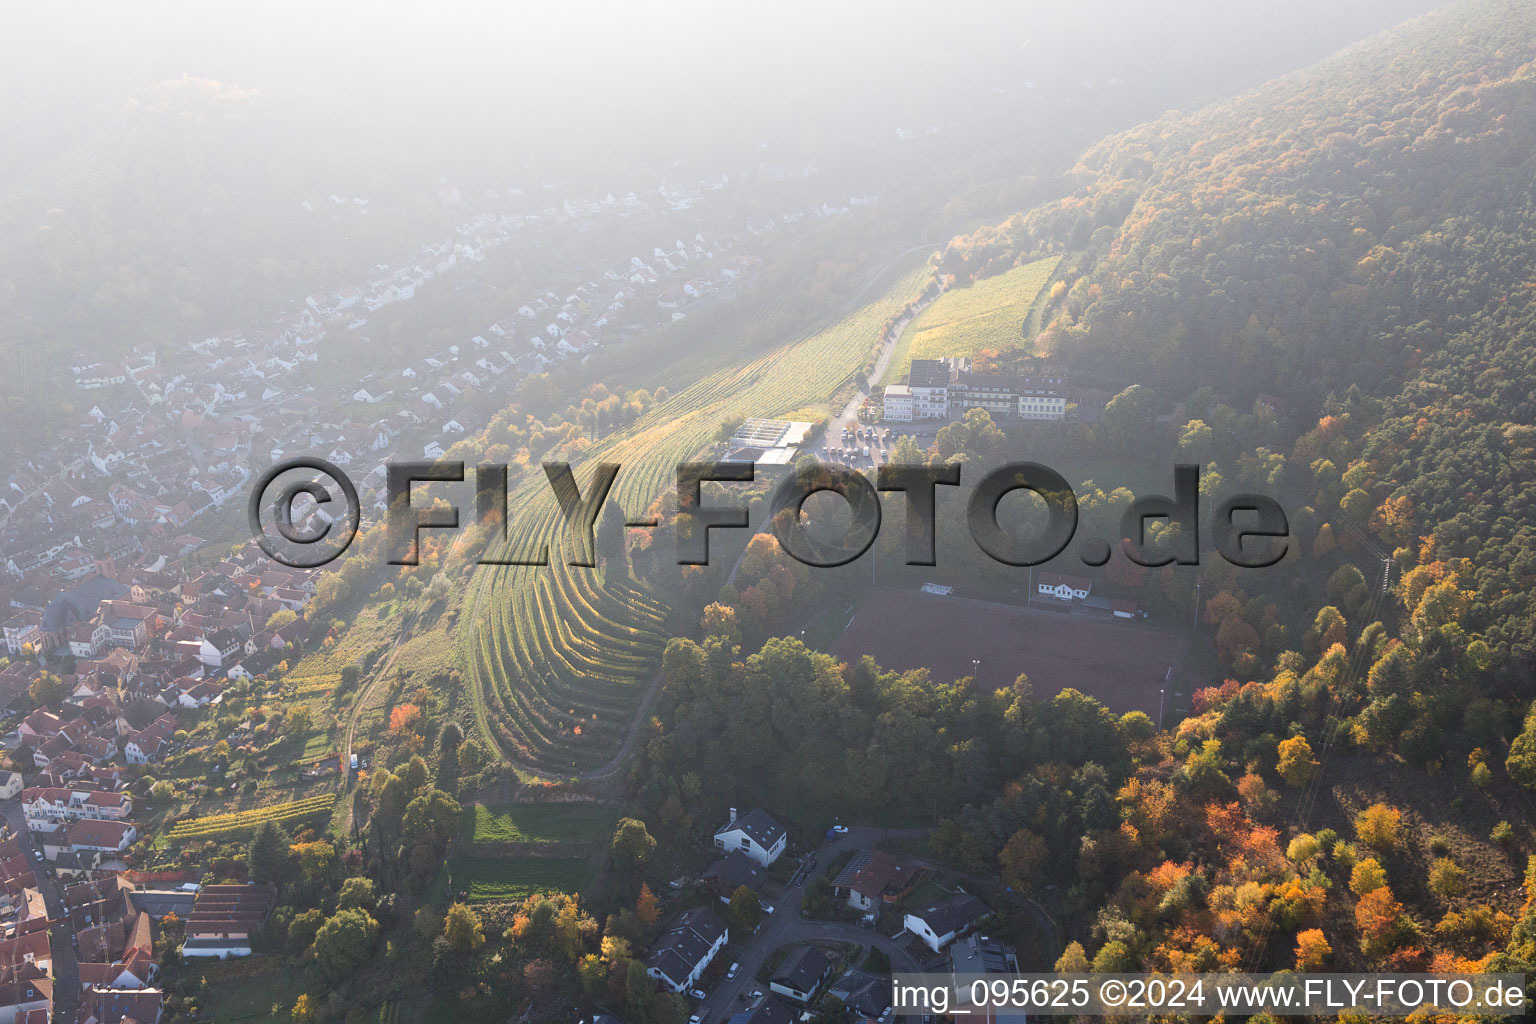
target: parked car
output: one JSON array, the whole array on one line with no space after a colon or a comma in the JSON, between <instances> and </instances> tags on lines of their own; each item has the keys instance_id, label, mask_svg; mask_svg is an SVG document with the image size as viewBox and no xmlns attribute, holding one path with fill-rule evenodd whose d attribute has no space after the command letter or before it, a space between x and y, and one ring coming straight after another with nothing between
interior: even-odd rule
<instances>
[{"instance_id":1,"label":"parked car","mask_svg":"<svg viewBox=\"0 0 1536 1024\"><path fill-rule=\"evenodd\" d=\"M740 966L738 962L733 962L729 968L726 976L728 980L733 980L737 974Z\"/></svg>"},{"instance_id":2,"label":"parked car","mask_svg":"<svg viewBox=\"0 0 1536 1024\"><path fill-rule=\"evenodd\" d=\"M834 825L832 831L837 834L842 835L847 834L849 830L847 826L843 825Z\"/></svg>"},{"instance_id":3,"label":"parked car","mask_svg":"<svg viewBox=\"0 0 1536 1024\"><path fill-rule=\"evenodd\" d=\"M696 988L689 992L689 995L693 998L699 1000L703 1000L706 998L706 994L702 989Z\"/></svg>"}]
</instances>

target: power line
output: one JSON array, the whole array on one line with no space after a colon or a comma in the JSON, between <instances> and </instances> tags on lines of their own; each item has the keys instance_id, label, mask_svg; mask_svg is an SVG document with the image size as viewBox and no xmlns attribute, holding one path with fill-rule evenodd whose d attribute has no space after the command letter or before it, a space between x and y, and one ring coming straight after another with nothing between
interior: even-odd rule
<instances>
[{"instance_id":1,"label":"power line","mask_svg":"<svg viewBox=\"0 0 1536 1024\"><path fill-rule=\"evenodd\" d=\"M1334 720L1330 729L1325 723L1324 742L1318 758L1318 769L1303 798L1299 816L1303 829L1309 828L1312 814L1324 783L1327 760L1343 726L1341 693L1358 677L1361 664L1366 656L1365 647L1357 636L1355 651L1351 654L1344 674L1330 690L1330 703L1329 716ZM1382 585L1375 589L1361 625L1361 636L1369 624L1375 621L1389 590L1391 559L1379 555L1382 571ZM1261 961L1274 923L1272 915L1267 915L1263 929L1256 943L1245 960L1245 973L1255 973ZM1374 549L1374 545L1365 539L1366 547Z\"/></svg>"}]
</instances>

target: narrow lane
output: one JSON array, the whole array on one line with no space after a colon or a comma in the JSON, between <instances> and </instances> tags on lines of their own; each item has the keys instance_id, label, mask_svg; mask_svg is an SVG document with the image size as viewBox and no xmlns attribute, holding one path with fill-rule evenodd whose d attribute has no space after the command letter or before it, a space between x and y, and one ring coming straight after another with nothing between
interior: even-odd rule
<instances>
[{"instance_id":1,"label":"narrow lane","mask_svg":"<svg viewBox=\"0 0 1536 1024\"><path fill-rule=\"evenodd\" d=\"M58 1022L74 1022L80 1002L79 966L71 929L65 914L61 888L47 872L47 862L39 859L40 849L27 828L20 798L4 802L4 815L24 854L32 865L37 879L37 887L43 898L50 921L54 922L50 929L50 945L53 959L51 973L54 984L54 1020Z\"/></svg>"}]
</instances>

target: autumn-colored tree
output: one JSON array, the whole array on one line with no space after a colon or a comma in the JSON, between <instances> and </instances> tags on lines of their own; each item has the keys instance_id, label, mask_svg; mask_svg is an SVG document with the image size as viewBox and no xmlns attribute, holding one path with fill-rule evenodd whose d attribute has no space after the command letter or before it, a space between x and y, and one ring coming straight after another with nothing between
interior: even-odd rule
<instances>
[{"instance_id":1,"label":"autumn-colored tree","mask_svg":"<svg viewBox=\"0 0 1536 1024\"><path fill-rule=\"evenodd\" d=\"M523 974L524 980L529 987L540 993L546 993L553 989L557 980L556 966L546 958L535 958L527 963L524 967Z\"/></svg>"},{"instance_id":2,"label":"autumn-colored tree","mask_svg":"<svg viewBox=\"0 0 1536 1024\"><path fill-rule=\"evenodd\" d=\"M1328 649L1335 644L1346 644L1348 639L1347 623L1343 615L1336 607L1329 605L1320 609L1314 618L1314 623L1305 638L1306 652L1315 656Z\"/></svg>"},{"instance_id":3,"label":"autumn-colored tree","mask_svg":"<svg viewBox=\"0 0 1536 1024\"><path fill-rule=\"evenodd\" d=\"M1256 630L1241 618L1233 617L1224 620L1218 628L1215 640L1218 655L1226 664L1236 666L1245 655L1251 655L1259 646L1260 638Z\"/></svg>"},{"instance_id":4,"label":"autumn-colored tree","mask_svg":"<svg viewBox=\"0 0 1536 1024\"><path fill-rule=\"evenodd\" d=\"M732 644L738 644L742 639L736 611L733 607L717 602L705 606L700 625L705 636L723 636Z\"/></svg>"},{"instance_id":5,"label":"autumn-colored tree","mask_svg":"<svg viewBox=\"0 0 1536 1024\"><path fill-rule=\"evenodd\" d=\"M1054 968L1057 973L1068 974L1087 973L1091 967L1084 948L1079 941L1072 941L1066 947L1063 953L1055 963Z\"/></svg>"},{"instance_id":6,"label":"autumn-colored tree","mask_svg":"<svg viewBox=\"0 0 1536 1024\"><path fill-rule=\"evenodd\" d=\"M650 889L647 883L642 882L639 894L636 903L636 916L641 924L649 928L654 926L660 918L660 907L659 900Z\"/></svg>"},{"instance_id":7,"label":"autumn-colored tree","mask_svg":"<svg viewBox=\"0 0 1536 1024\"><path fill-rule=\"evenodd\" d=\"M610 963L615 963L632 957L632 949L630 941L618 935L609 933L603 937L600 944L601 959Z\"/></svg>"},{"instance_id":8,"label":"autumn-colored tree","mask_svg":"<svg viewBox=\"0 0 1536 1024\"><path fill-rule=\"evenodd\" d=\"M1332 954L1332 948L1321 930L1314 928L1298 932L1295 954L1297 971L1317 971L1326 966Z\"/></svg>"},{"instance_id":9,"label":"autumn-colored tree","mask_svg":"<svg viewBox=\"0 0 1536 1024\"><path fill-rule=\"evenodd\" d=\"M420 708L414 704L406 703L395 706L391 711L389 719L389 731L396 733L412 730L420 722L422 715Z\"/></svg>"},{"instance_id":10,"label":"autumn-colored tree","mask_svg":"<svg viewBox=\"0 0 1536 1024\"><path fill-rule=\"evenodd\" d=\"M1316 775L1319 763L1313 755L1313 750L1304 736L1299 735L1280 741L1277 748L1278 758L1276 769L1278 774L1290 785L1297 788L1305 787Z\"/></svg>"},{"instance_id":11,"label":"autumn-colored tree","mask_svg":"<svg viewBox=\"0 0 1536 1024\"><path fill-rule=\"evenodd\" d=\"M1396 845L1401 824L1402 813L1394 808L1381 803L1376 803L1357 814L1354 822L1359 840L1375 850L1386 851L1392 849Z\"/></svg>"},{"instance_id":12,"label":"autumn-colored tree","mask_svg":"<svg viewBox=\"0 0 1536 1024\"><path fill-rule=\"evenodd\" d=\"M302 873L307 880L314 881L324 877L333 862L335 850L330 842L323 840L290 845L290 850L298 859Z\"/></svg>"},{"instance_id":13,"label":"autumn-colored tree","mask_svg":"<svg viewBox=\"0 0 1536 1024\"><path fill-rule=\"evenodd\" d=\"M451 949L461 954L468 954L479 948L485 941L481 919L474 909L463 903L455 903L448 909L444 920L443 935Z\"/></svg>"},{"instance_id":14,"label":"autumn-colored tree","mask_svg":"<svg viewBox=\"0 0 1536 1024\"><path fill-rule=\"evenodd\" d=\"M1375 956L1389 949L1398 935L1403 909L1387 886L1382 886L1361 897L1356 906L1355 917L1361 937L1361 949L1369 956Z\"/></svg>"},{"instance_id":15,"label":"autumn-colored tree","mask_svg":"<svg viewBox=\"0 0 1536 1024\"><path fill-rule=\"evenodd\" d=\"M1431 891L1444 900L1463 894L1466 887L1466 872L1450 858L1442 856L1434 860L1429 870L1428 883Z\"/></svg>"},{"instance_id":16,"label":"autumn-colored tree","mask_svg":"<svg viewBox=\"0 0 1536 1024\"><path fill-rule=\"evenodd\" d=\"M1010 838L998 856L1003 880L1017 891L1027 893L1032 891L1039 876L1049 860L1049 850L1043 838L1028 829L1021 829Z\"/></svg>"},{"instance_id":17,"label":"autumn-colored tree","mask_svg":"<svg viewBox=\"0 0 1536 1024\"><path fill-rule=\"evenodd\" d=\"M1315 836L1307 833L1302 833L1293 838L1288 844L1286 852L1287 859L1298 865L1303 865L1319 855L1321 851L1321 846Z\"/></svg>"},{"instance_id":18,"label":"autumn-colored tree","mask_svg":"<svg viewBox=\"0 0 1536 1024\"><path fill-rule=\"evenodd\" d=\"M1387 885L1386 872L1375 858L1367 858L1357 862L1351 871L1350 888L1357 896L1362 897Z\"/></svg>"},{"instance_id":19,"label":"autumn-colored tree","mask_svg":"<svg viewBox=\"0 0 1536 1024\"><path fill-rule=\"evenodd\" d=\"M1414 511L1411 499L1404 495L1394 497L1388 497L1378 506L1370 522L1371 528L1391 546L1395 547L1408 543L1414 536Z\"/></svg>"},{"instance_id":20,"label":"autumn-colored tree","mask_svg":"<svg viewBox=\"0 0 1536 1024\"><path fill-rule=\"evenodd\" d=\"M1226 590L1222 590L1210 598L1206 603L1202 611L1202 617L1207 624L1219 626L1222 622L1241 616L1242 604L1238 597Z\"/></svg>"},{"instance_id":21,"label":"autumn-colored tree","mask_svg":"<svg viewBox=\"0 0 1536 1024\"><path fill-rule=\"evenodd\" d=\"M1237 790L1242 803L1250 812L1261 814L1273 808L1278 801L1278 796L1264 781L1262 777L1255 772L1249 771L1237 781Z\"/></svg>"}]
</instances>

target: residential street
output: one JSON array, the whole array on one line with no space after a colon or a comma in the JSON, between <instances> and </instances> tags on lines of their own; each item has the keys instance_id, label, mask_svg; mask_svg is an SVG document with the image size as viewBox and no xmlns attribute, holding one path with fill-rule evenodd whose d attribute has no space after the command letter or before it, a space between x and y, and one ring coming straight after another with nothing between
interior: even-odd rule
<instances>
[{"instance_id":1,"label":"residential street","mask_svg":"<svg viewBox=\"0 0 1536 1024\"><path fill-rule=\"evenodd\" d=\"M12 799L4 803L5 817L28 860L32 863L50 920L56 922L50 930L50 943L53 959L51 974L54 982L54 1020L59 1021L74 1021L79 1004L80 995L79 968L72 932L65 914L61 890L56 880L46 873L45 864L36 858L39 848L27 829L20 799Z\"/></svg>"},{"instance_id":2,"label":"residential street","mask_svg":"<svg viewBox=\"0 0 1536 1024\"><path fill-rule=\"evenodd\" d=\"M766 985L757 981L756 974L766 959L780 947L810 940L823 940L877 947L890 956L893 971L917 971L919 967L901 944L869 928L836 922L808 920L799 914L804 898L803 882L786 888L774 904L774 913L764 919L757 932L744 943L738 936L722 953L721 957L734 957L740 966L735 979L719 982L700 1006L699 1013L705 1024L715 1024L749 1005L740 998L741 994L756 989L767 991ZM850 827L849 832L821 845L813 855L816 868L806 874L813 877L842 852L875 847L883 840L920 837L930 831L924 828L896 830Z\"/></svg>"}]
</instances>

